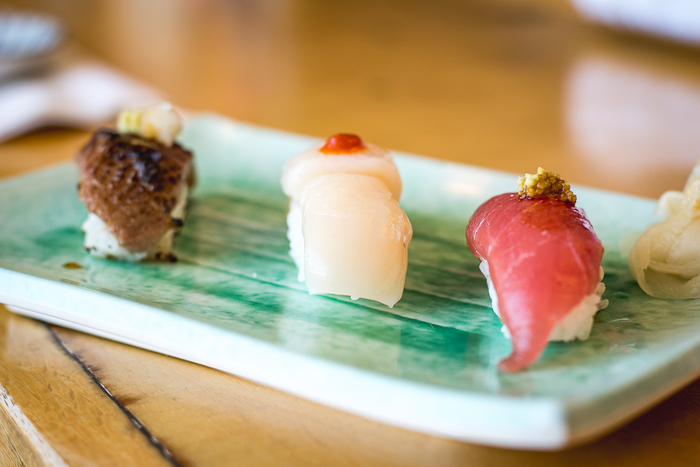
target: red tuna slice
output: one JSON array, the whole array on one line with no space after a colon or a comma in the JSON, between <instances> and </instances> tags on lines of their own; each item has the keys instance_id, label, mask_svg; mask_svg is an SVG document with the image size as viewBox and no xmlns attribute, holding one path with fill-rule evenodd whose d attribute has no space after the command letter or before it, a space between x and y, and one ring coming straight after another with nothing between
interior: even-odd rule
<instances>
[{"instance_id":1,"label":"red tuna slice","mask_svg":"<svg viewBox=\"0 0 700 467\"><path fill-rule=\"evenodd\" d=\"M603 248L583 210L561 201L550 199L520 199L516 193L508 193L492 198L479 207L470 220L466 232L467 242L471 252L481 260L488 261L490 273L497 296L501 319L512 335L512 354L499 364L499 369L508 372L519 371L536 360L546 347L548 338L555 325L587 295L594 293L599 282L599 268L603 253Z\"/></svg>"}]
</instances>

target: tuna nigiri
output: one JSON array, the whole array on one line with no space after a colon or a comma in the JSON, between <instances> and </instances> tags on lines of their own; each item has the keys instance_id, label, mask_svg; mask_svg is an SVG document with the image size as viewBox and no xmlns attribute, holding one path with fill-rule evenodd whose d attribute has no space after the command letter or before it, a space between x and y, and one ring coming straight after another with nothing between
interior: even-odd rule
<instances>
[{"instance_id":1,"label":"tuna nigiri","mask_svg":"<svg viewBox=\"0 0 700 467\"><path fill-rule=\"evenodd\" d=\"M311 294L336 294L375 300L392 307L402 296L407 266L407 251L412 235L411 223L398 204L402 186L398 171L389 152L364 141L356 135L339 134L331 137L325 142L294 157L285 165L281 182L284 191L290 198L290 207L287 219L291 255L298 269L298 279L305 282Z\"/></svg>"},{"instance_id":2,"label":"tuna nigiri","mask_svg":"<svg viewBox=\"0 0 700 467\"><path fill-rule=\"evenodd\" d=\"M600 300L605 288L602 282L603 271L600 265L603 254L603 247L583 211L575 206L576 199L568 184L557 175L539 168L537 175L529 175L519 180L520 193L507 193L492 198L478 208L470 220L466 232L467 242L471 252L482 261L480 268L486 277L494 310L504 324L503 332L512 339L512 354L499 364L499 370L510 372L519 371L535 361L545 349L548 341L561 340L588 339L595 313L607 305L607 300Z\"/></svg>"}]
</instances>

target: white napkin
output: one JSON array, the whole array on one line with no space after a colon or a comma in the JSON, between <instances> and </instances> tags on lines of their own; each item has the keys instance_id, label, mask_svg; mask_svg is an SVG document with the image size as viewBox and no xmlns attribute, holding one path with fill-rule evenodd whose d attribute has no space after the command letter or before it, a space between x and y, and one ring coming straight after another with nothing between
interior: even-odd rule
<instances>
[{"instance_id":1,"label":"white napkin","mask_svg":"<svg viewBox=\"0 0 700 467\"><path fill-rule=\"evenodd\" d=\"M571 0L581 14L592 20L608 24L617 27L645 32L696 45L700 44L700 1L696 0Z\"/></svg>"},{"instance_id":2,"label":"white napkin","mask_svg":"<svg viewBox=\"0 0 700 467\"><path fill-rule=\"evenodd\" d=\"M104 65L70 60L62 65L54 68L50 72L39 77L4 82L0 82L0 142L34 129L50 125L54 125L89 128L108 120L125 107L142 107L163 101L158 92Z\"/></svg>"}]
</instances>

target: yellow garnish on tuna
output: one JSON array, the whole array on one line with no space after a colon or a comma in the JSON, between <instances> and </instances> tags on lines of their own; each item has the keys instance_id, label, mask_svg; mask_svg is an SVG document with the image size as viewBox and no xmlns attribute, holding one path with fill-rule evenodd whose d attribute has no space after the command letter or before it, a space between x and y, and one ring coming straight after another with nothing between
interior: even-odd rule
<instances>
[{"instance_id":1,"label":"yellow garnish on tuna","mask_svg":"<svg viewBox=\"0 0 700 467\"><path fill-rule=\"evenodd\" d=\"M547 198L559 200L575 206L577 198L570 189L570 185L557 174L552 172L548 172L539 166L537 174L527 174L523 177L518 177L518 194L521 199L530 199Z\"/></svg>"}]
</instances>

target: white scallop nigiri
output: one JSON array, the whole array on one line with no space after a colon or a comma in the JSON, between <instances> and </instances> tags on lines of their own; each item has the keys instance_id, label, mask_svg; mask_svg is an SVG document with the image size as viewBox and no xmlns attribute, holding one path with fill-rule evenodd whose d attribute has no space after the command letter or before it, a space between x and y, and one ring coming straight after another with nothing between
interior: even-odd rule
<instances>
[{"instance_id":1,"label":"white scallop nigiri","mask_svg":"<svg viewBox=\"0 0 700 467\"><path fill-rule=\"evenodd\" d=\"M351 173L372 176L382 181L391 192L395 199L400 199L402 188L402 184L400 176L390 152L374 144L366 143L356 135L338 134L331 137L326 141L297 155L288 161L284 167L281 182L284 193L294 201L298 201L301 193L307 183L317 176L332 173Z\"/></svg>"},{"instance_id":2,"label":"white scallop nigiri","mask_svg":"<svg viewBox=\"0 0 700 467\"><path fill-rule=\"evenodd\" d=\"M290 197L290 207L287 219L290 253L299 271L298 279L305 282L311 294L339 294L376 300L391 307L402 297L407 265L407 248L412 236L412 230L408 218L398 205L402 187L400 176L389 151L365 142L355 135L339 134L331 137L325 142L294 157L284 167L282 178L283 191Z\"/></svg>"},{"instance_id":3,"label":"white scallop nigiri","mask_svg":"<svg viewBox=\"0 0 700 467\"><path fill-rule=\"evenodd\" d=\"M370 176L340 173L318 176L309 182L302 192L300 201L303 239L303 266L307 288L311 294L335 294L375 300L391 307L400 299L403 293L407 264L407 251L412 235L412 228L408 218L399 206L389 190L380 180Z\"/></svg>"}]
</instances>

